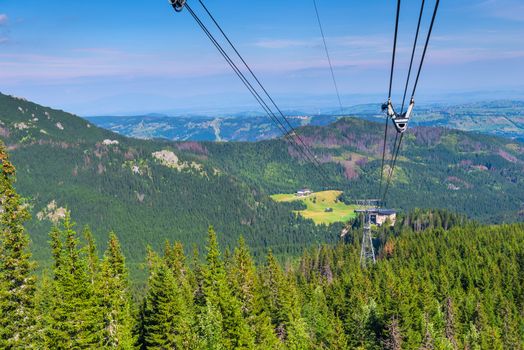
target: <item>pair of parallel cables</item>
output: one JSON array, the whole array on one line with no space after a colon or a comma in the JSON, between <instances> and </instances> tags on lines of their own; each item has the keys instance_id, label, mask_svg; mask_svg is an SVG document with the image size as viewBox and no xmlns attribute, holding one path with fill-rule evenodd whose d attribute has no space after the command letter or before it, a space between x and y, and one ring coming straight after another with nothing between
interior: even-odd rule
<instances>
[{"instance_id":1,"label":"pair of parallel cables","mask_svg":"<svg viewBox=\"0 0 524 350\"><path fill-rule=\"evenodd\" d=\"M380 205L385 203L390 186L401 147L404 135L414 103L414 98L429 43L439 5L439 0L436 0L429 29L427 35L414 84L412 89L410 106L407 113L404 113L404 109L414 61L423 16L425 7L425 0L422 0L420 10L415 36L413 44L407 78L404 88L401 109L399 116L401 118L407 116L405 125L397 122L397 130L393 146L392 157L390 161L388 174L383 192L384 171L386 150L388 131L388 127L391 115L386 115L386 120L384 136L378 196ZM313 0L314 7L322 39L334 86L337 96L341 112L343 114L343 108L339 91L332 63L318 9L316 0ZM397 5L391 67L389 84L388 103L384 105L386 110L389 103L391 105L392 90L396 53L400 13L401 4L401 0L397 0ZM392 114L394 114L393 108L391 107Z\"/></svg>"},{"instance_id":2,"label":"pair of parallel cables","mask_svg":"<svg viewBox=\"0 0 524 350\"><path fill-rule=\"evenodd\" d=\"M268 92L254 72L240 53L202 0L198 0L203 9L238 58L249 74L245 74L243 70L239 68L237 64L197 14L187 2L186 0L169 0L176 12L180 12L185 8L203 31L231 68L256 100L264 111L289 143L303 158L306 162L310 162L326 183L329 183L329 177L314 153L299 134Z\"/></svg>"},{"instance_id":3,"label":"pair of parallel cables","mask_svg":"<svg viewBox=\"0 0 524 350\"><path fill-rule=\"evenodd\" d=\"M201 6L247 70L254 81L250 80L239 67L191 7L186 0L169 0L176 12L181 12L185 7L190 14L249 91L257 101L268 116L282 133L291 146L303 156L304 160L311 162L320 175L328 182L329 177L312 151L295 129L242 56L209 10L202 1L198 0ZM396 133L387 179L383 190L385 158L388 133L388 127L391 116L387 114L386 119L380 176L379 195L383 204L386 200L401 147L405 130ZM422 0L418 22L405 86L404 90L400 116L403 113L417 46L421 23L425 6L425 0ZM341 113L343 113L343 107L331 59L319 14L317 3L313 0L315 11L329 66ZM430 25L412 91L410 104L414 104L414 98L435 20L440 0L436 0ZM394 74L401 0L397 0L397 5L393 49L389 85L388 104L391 100L393 79Z\"/></svg>"},{"instance_id":4,"label":"pair of parallel cables","mask_svg":"<svg viewBox=\"0 0 524 350\"><path fill-rule=\"evenodd\" d=\"M381 203L385 203L390 186L400 150L401 148L405 130L396 132L393 148L392 156L390 160L389 169L383 193L382 191L384 176L384 172L386 148L388 133L388 127L391 117L388 112L386 116L381 167L379 191L379 198L381 198ZM415 53L416 53L421 24L425 6L425 0L422 0L416 32L413 44L407 78L404 88L400 116L404 115L403 114L414 61ZM439 0L436 0L428 32L426 38L415 81L412 88L411 99L410 104L414 104L414 98L430 39L439 5ZM394 37L388 96L388 104L391 105L392 88L395 65L396 52L398 32L401 4L401 0L397 0L397 5ZM387 108L387 104L384 104L383 110Z\"/></svg>"}]
</instances>

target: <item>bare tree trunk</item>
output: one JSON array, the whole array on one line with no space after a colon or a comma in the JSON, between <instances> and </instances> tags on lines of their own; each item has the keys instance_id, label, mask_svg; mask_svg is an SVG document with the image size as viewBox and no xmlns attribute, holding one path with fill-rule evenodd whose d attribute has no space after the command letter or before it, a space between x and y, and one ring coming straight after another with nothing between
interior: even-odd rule
<instances>
[{"instance_id":1,"label":"bare tree trunk","mask_svg":"<svg viewBox=\"0 0 524 350\"><path fill-rule=\"evenodd\" d=\"M384 342L384 348L388 350L402 350L402 337L398 320L394 315L387 327L388 333L388 338Z\"/></svg>"},{"instance_id":2,"label":"bare tree trunk","mask_svg":"<svg viewBox=\"0 0 524 350\"><path fill-rule=\"evenodd\" d=\"M454 311L453 302L450 296L446 299L445 310L445 318L446 322L445 331L445 336L450 342L455 350L458 349L457 340L456 342L455 335L455 330Z\"/></svg>"}]
</instances>

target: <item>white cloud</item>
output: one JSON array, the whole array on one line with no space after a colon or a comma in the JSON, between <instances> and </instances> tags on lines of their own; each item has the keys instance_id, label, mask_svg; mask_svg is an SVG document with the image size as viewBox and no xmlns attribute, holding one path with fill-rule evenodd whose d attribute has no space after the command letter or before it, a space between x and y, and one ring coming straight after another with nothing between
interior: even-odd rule
<instances>
[{"instance_id":1,"label":"white cloud","mask_svg":"<svg viewBox=\"0 0 524 350\"><path fill-rule=\"evenodd\" d=\"M278 39L266 39L264 40L260 40L254 43L254 45L262 48L273 49L279 49L292 48L312 46L315 44L311 41L300 40Z\"/></svg>"},{"instance_id":2,"label":"white cloud","mask_svg":"<svg viewBox=\"0 0 524 350\"><path fill-rule=\"evenodd\" d=\"M390 50L390 39L384 36L372 35L363 35L359 36L341 36L327 37L326 40L330 49L342 48L361 49L366 49L370 48L379 50L383 50L385 47ZM267 49L279 49L300 48L315 47L323 45L321 37L311 37L313 38L301 39L288 39L284 38L264 39L259 40L254 43L254 46Z\"/></svg>"},{"instance_id":3,"label":"white cloud","mask_svg":"<svg viewBox=\"0 0 524 350\"><path fill-rule=\"evenodd\" d=\"M524 21L524 2L521 0L485 0L479 4L480 7L488 16L507 20L516 21Z\"/></svg>"},{"instance_id":4,"label":"white cloud","mask_svg":"<svg viewBox=\"0 0 524 350\"><path fill-rule=\"evenodd\" d=\"M5 14L0 14L0 26L3 25L7 24L8 20L8 16Z\"/></svg>"}]
</instances>

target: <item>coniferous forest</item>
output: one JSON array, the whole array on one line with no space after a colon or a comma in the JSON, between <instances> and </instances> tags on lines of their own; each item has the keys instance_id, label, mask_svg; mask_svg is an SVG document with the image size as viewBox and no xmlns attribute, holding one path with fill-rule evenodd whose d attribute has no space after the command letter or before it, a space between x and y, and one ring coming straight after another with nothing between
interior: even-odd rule
<instances>
[{"instance_id":1,"label":"coniferous forest","mask_svg":"<svg viewBox=\"0 0 524 350\"><path fill-rule=\"evenodd\" d=\"M416 212L406 216L400 225L379 233L379 259L376 265L361 268L358 240L351 237L334 245L319 245L305 251L298 260L282 262L269 250L263 262L256 264L242 238L233 250L221 251L214 228L209 228L206 253L200 257L197 252L188 256L180 242L166 242L163 251L148 250L143 262L148 276L145 288L133 288L116 233L110 232L105 252L99 252L89 228L77 228L69 215L48 234L53 266L37 277L31 255L31 245L24 224L29 218L26 202L14 191L15 170L2 144L0 151L2 170L0 181L1 218L0 255L0 349L309 349L523 349L524 338L524 225L481 226L447 213L432 215Z\"/></svg>"}]
</instances>

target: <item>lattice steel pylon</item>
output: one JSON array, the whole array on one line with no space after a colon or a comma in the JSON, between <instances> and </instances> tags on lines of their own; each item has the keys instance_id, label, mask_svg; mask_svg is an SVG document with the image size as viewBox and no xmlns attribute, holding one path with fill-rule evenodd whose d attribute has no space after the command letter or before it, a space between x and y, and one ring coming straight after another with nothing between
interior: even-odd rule
<instances>
[{"instance_id":1,"label":"lattice steel pylon","mask_svg":"<svg viewBox=\"0 0 524 350\"><path fill-rule=\"evenodd\" d=\"M361 245L361 249L360 262L362 267L366 267L370 263L376 264L376 260L374 248L372 239L371 218L371 209L367 209L363 211L363 232Z\"/></svg>"},{"instance_id":2,"label":"lattice steel pylon","mask_svg":"<svg viewBox=\"0 0 524 350\"><path fill-rule=\"evenodd\" d=\"M381 201L376 199L368 199L366 200L355 200L356 204L361 205L366 207L360 210L356 210L357 213L361 214L363 226L363 232L361 244L361 249L360 262L362 267L366 267L369 263L376 264L376 258L373 244L371 216L373 212L376 212L376 208L381 206Z\"/></svg>"}]
</instances>

